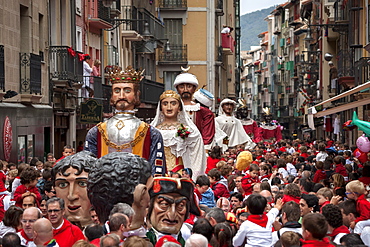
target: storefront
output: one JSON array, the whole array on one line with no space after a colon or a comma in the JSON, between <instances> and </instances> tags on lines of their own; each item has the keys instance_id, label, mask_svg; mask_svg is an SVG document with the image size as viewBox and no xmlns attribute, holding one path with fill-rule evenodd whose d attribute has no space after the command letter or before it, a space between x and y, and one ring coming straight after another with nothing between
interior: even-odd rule
<instances>
[{"instance_id":1,"label":"storefront","mask_svg":"<svg viewBox=\"0 0 370 247\"><path fill-rule=\"evenodd\" d=\"M44 160L45 155L52 150L52 134L51 132L53 113L52 107L48 105L39 105L33 104L27 105L19 103L7 103L1 102L0 105L0 159L15 163L29 162L34 157ZM10 132L11 136L7 136Z\"/></svg>"}]
</instances>

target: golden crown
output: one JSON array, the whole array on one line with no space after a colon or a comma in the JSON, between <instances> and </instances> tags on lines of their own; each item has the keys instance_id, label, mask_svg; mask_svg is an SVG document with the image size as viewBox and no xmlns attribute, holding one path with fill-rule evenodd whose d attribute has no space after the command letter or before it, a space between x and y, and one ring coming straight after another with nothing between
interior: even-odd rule
<instances>
[{"instance_id":1,"label":"golden crown","mask_svg":"<svg viewBox=\"0 0 370 247\"><path fill-rule=\"evenodd\" d=\"M266 115L270 115L270 108L266 107L261 109L263 110L263 111Z\"/></svg>"},{"instance_id":2,"label":"golden crown","mask_svg":"<svg viewBox=\"0 0 370 247\"><path fill-rule=\"evenodd\" d=\"M163 99L171 97L177 99L179 102L181 99L180 95L175 92L176 91L171 90L167 90L161 94L160 97L160 101L164 100Z\"/></svg>"},{"instance_id":3,"label":"golden crown","mask_svg":"<svg viewBox=\"0 0 370 247\"><path fill-rule=\"evenodd\" d=\"M112 84L117 83L140 83L140 82L143 78L143 74L145 70L145 69L137 71L131 66L129 66L123 71L121 67L117 66L114 66L108 70L109 77Z\"/></svg>"},{"instance_id":4,"label":"golden crown","mask_svg":"<svg viewBox=\"0 0 370 247\"><path fill-rule=\"evenodd\" d=\"M239 109L248 108L246 103L245 99L239 99L238 102L240 106L239 105Z\"/></svg>"}]
</instances>

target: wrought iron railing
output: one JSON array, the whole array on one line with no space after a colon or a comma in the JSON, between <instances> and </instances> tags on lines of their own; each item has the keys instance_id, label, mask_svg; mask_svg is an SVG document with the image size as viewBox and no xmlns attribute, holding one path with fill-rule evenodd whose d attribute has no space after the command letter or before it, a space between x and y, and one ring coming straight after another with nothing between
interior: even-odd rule
<instances>
[{"instance_id":1,"label":"wrought iron railing","mask_svg":"<svg viewBox=\"0 0 370 247\"><path fill-rule=\"evenodd\" d=\"M216 6L216 10L217 9L223 10L223 0L217 0Z\"/></svg>"},{"instance_id":2,"label":"wrought iron railing","mask_svg":"<svg viewBox=\"0 0 370 247\"><path fill-rule=\"evenodd\" d=\"M160 96L163 93L164 89L164 85L165 84L146 79L143 79L140 86L141 96L140 98L141 102L146 103L153 104L157 104Z\"/></svg>"},{"instance_id":3,"label":"wrought iron railing","mask_svg":"<svg viewBox=\"0 0 370 247\"><path fill-rule=\"evenodd\" d=\"M98 1L98 18L99 18L105 21L109 22L111 21L110 12L110 8L106 7L103 5L103 1Z\"/></svg>"},{"instance_id":4,"label":"wrought iron railing","mask_svg":"<svg viewBox=\"0 0 370 247\"><path fill-rule=\"evenodd\" d=\"M41 56L39 55L34 54L30 53L20 53L20 93L39 94L41 94Z\"/></svg>"},{"instance_id":5,"label":"wrought iron railing","mask_svg":"<svg viewBox=\"0 0 370 247\"><path fill-rule=\"evenodd\" d=\"M362 57L361 59L355 62L354 66L355 82L355 86L357 86L369 81L370 81L370 67L369 60L370 62L370 57Z\"/></svg>"},{"instance_id":6,"label":"wrought iron railing","mask_svg":"<svg viewBox=\"0 0 370 247\"><path fill-rule=\"evenodd\" d=\"M187 8L187 0L159 0L159 4L158 2L160 8Z\"/></svg>"},{"instance_id":7,"label":"wrought iron railing","mask_svg":"<svg viewBox=\"0 0 370 247\"><path fill-rule=\"evenodd\" d=\"M82 80L82 75L83 63L79 60L77 51L74 57L68 50L69 47L65 46L50 46L49 50L50 66L50 74L52 80L64 80L77 82Z\"/></svg>"},{"instance_id":8,"label":"wrought iron railing","mask_svg":"<svg viewBox=\"0 0 370 247\"><path fill-rule=\"evenodd\" d=\"M5 93L5 71L4 54L4 46L2 45L0 45L0 90L3 90Z\"/></svg>"},{"instance_id":9,"label":"wrought iron railing","mask_svg":"<svg viewBox=\"0 0 370 247\"><path fill-rule=\"evenodd\" d=\"M341 77L349 76L353 76L353 52L350 50L340 50L337 57L338 59L338 76Z\"/></svg>"},{"instance_id":10,"label":"wrought iron railing","mask_svg":"<svg viewBox=\"0 0 370 247\"><path fill-rule=\"evenodd\" d=\"M334 18L335 22L342 21L348 21L348 10L344 1L336 1L334 4Z\"/></svg>"},{"instance_id":11,"label":"wrought iron railing","mask_svg":"<svg viewBox=\"0 0 370 247\"><path fill-rule=\"evenodd\" d=\"M92 97L99 98L100 101L102 98L102 77L96 76L83 76L83 79L81 83L81 92L82 90L81 96L85 98L90 98Z\"/></svg>"},{"instance_id":12,"label":"wrought iron railing","mask_svg":"<svg viewBox=\"0 0 370 247\"><path fill-rule=\"evenodd\" d=\"M168 45L170 50L168 51L166 51L166 45L165 47L160 49L159 63L160 62L187 62L187 45L170 45L172 44Z\"/></svg>"},{"instance_id":13,"label":"wrought iron railing","mask_svg":"<svg viewBox=\"0 0 370 247\"><path fill-rule=\"evenodd\" d=\"M113 108L110 103L111 94L112 90L112 86L108 85L102 84L102 98L105 100L102 100L103 108L103 112L105 113L109 113L113 111Z\"/></svg>"},{"instance_id":14,"label":"wrought iron railing","mask_svg":"<svg viewBox=\"0 0 370 247\"><path fill-rule=\"evenodd\" d=\"M133 30L141 34L144 32L144 27L145 23L148 23L149 31L152 36L156 39L164 39L164 25L161 20L156 17L150 12L144 8L138 8L131 6L121 6L121 13L122 19L113 19L114 25L113 29L122 24L123 30Z\"/></svg>"},{"instance_id":15,"label":"wrought iron railing","mask_svg":"<svg viewBox=\"0 0 370 247\"><path fill-rule=\"evenodd\" d=\"M144 19L149 25L149 30L153 37L157 39L164 39L165 37L164 29L164 25L161 20L156 17L150 12L146 9L141 8L139 12L139 15L140 19Z\"/></svg>"},{"instance_id":16,"label":"wrought iron railing","mask_svg":"<svg viewBox=\"0 0 370 247\"><path fill-rule=\"evenodd\" d=\"M133 6L122 6L121 9L121 18L126 21L124 21L121 26L122 30L131 30L135 31L139 33L143 33L144 29L144 21L139 21L139 12L137 8Z\"/></svg>"}]
</instances>

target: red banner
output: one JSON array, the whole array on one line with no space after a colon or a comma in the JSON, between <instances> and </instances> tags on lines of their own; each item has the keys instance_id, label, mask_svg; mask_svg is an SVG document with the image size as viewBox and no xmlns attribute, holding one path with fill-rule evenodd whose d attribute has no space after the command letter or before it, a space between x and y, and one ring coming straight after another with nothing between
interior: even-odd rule
<instances>
[{"instance_id":1,"label":"red banner","mask_svg":"<svg viewBox=\"0 0 370 247\"><path fill-rule=\"evenodd\" d=\"M12 148L12 127L10 121L10 120L7 115L4 122L3 135L3 143L4 159L7 161L9 161Z\"/></svg>"}]
</instances>

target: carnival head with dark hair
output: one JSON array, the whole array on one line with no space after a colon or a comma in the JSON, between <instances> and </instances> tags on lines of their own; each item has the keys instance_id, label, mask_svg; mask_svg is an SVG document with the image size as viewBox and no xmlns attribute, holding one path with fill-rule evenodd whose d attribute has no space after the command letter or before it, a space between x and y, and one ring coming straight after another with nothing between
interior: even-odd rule
<instances>
[{"instance_id":1,"label":"carnival head with dark hair","mask_svg":"<svg viewBox=\"0 0 370 247\"><path fill-rule=\"evenodd\" d=\"M154 243L159 239L157 233L166 234L179 234L181 228L183 223L188 217L189 212L197 216L200 216L200 210L194 198L194 185L189 179L179 178L158 177L154 178L153 186L150 190L151 201L148 213L148 217L153 229L150 230L147 235L152 243ZM178 239L180 242L184 239Z\"/></svg>"},{"instance_id":2,"label":"carnival head with dark hair","mask_svg":"<svg viewBox=\"0 0 370 247\"><path fill-rule=\"evenodd\" d=\"M149 198L147 191L151 186L152 181L151 170L151 165L145 159L133 154L125 152L114 152L106 155L97 160L90 171L87 188L89 197L101 222L108 220L109 214L115 204L120 202L124 202L130 205L135 209L136 204L140 204L139 207L145 208L148 206ZM141 214L138 209L135 214ZM144 205L147 198L147 205Z\"/></svg>"},{"instance_id":3,"label":"carnival head with dark hair","mask_svg":"<svg viewBox=\"0 0 370 247\"><path fill-rule=\"evenodd\" d=\"M92 223L89 210L91 208L91 204L87 194L86 186L89 172L96 160L92 153L86 151L82 151L67 157L59 161L52 169L52 179L57 196L65 201L66 207L66 212L65 210L66 217L69 221L79 223L82 227Z\"/></svg>"}]
</instances>

